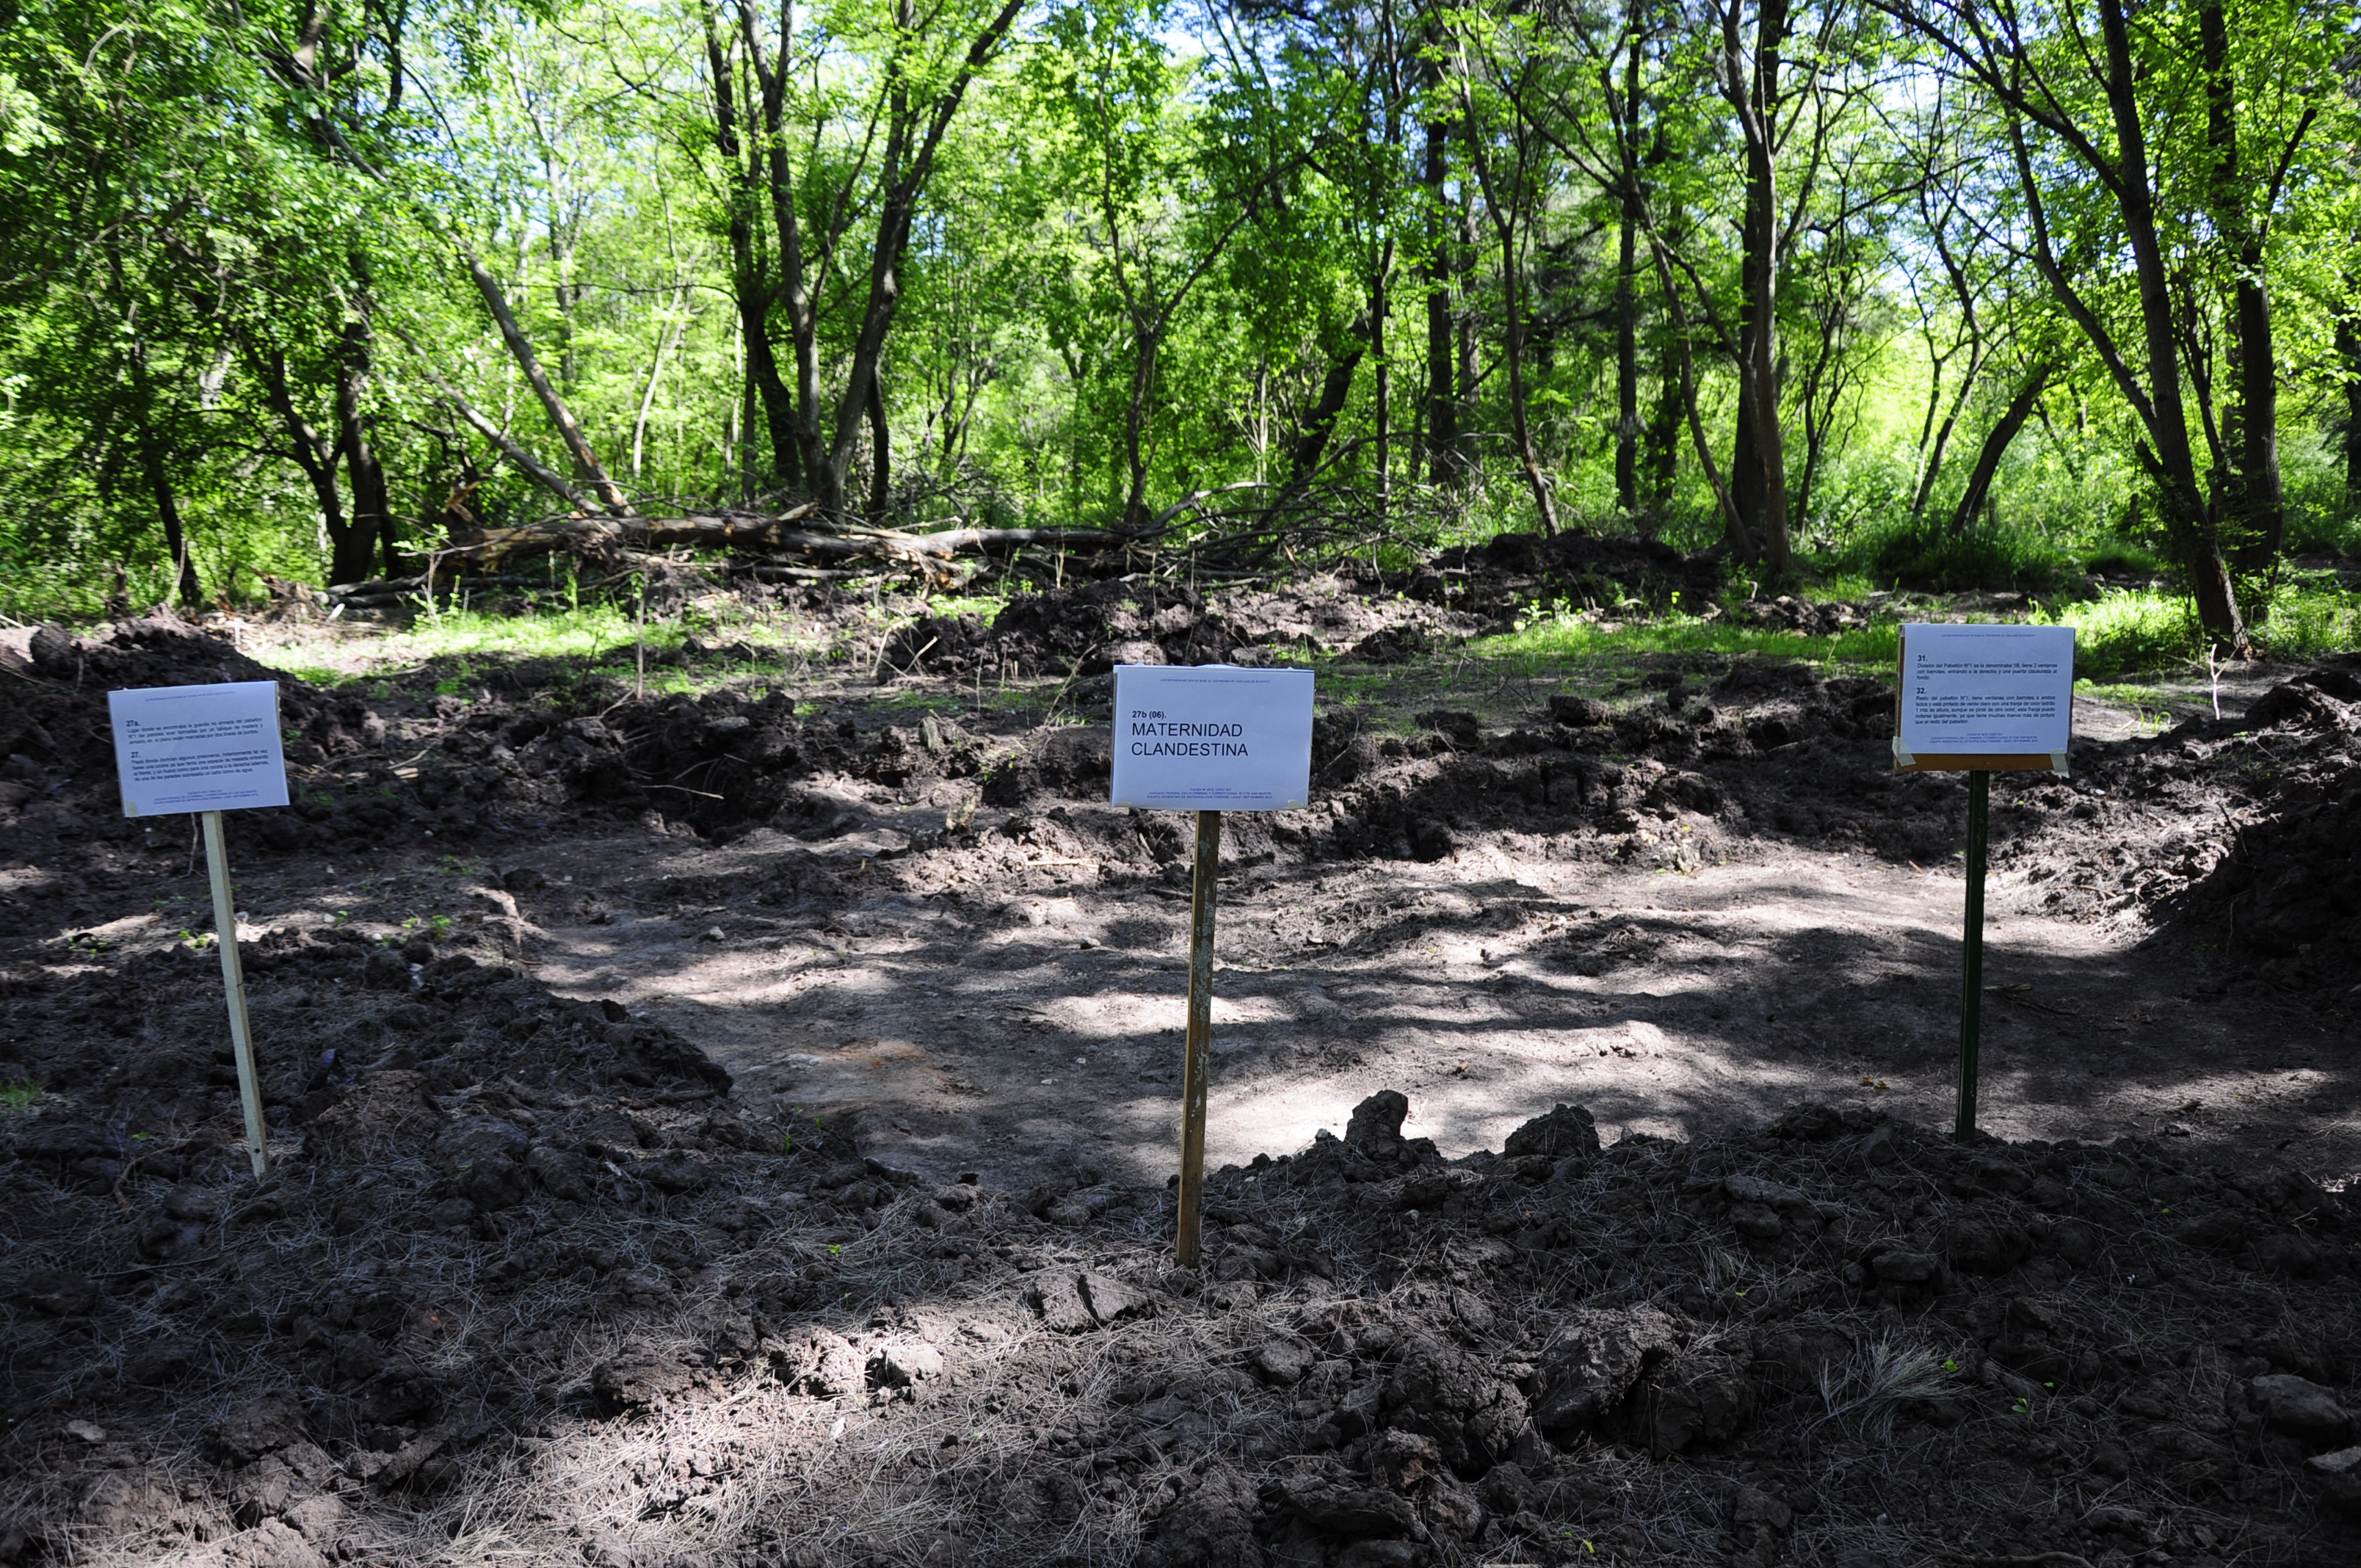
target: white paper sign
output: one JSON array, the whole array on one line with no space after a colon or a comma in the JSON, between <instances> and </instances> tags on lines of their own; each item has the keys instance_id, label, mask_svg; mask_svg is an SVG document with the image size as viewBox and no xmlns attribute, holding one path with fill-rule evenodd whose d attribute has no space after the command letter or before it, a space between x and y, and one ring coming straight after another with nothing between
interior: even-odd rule
<instances>
[{"instance_id":1,"label":"white paper sign","mask_svg":"<svg viewBox=\"0 0 2361 1568\"><path fill-rule=\"evenodd\" d=\"M1946 754L2048 754L2061 760L2068 748L2072 707L2074 629L2070 626L1914 624L1904 626L1899 755Z\"/></svg>"},{"instance_id":2,"label":"white paper sign","mask_svg":"<svg viewBox=\"0 0 2361 1568\"><path fill-rule=\"evenodd\" d=\"M1311 671L1214 665L1190 667L1124 665L1115 668L1113 781L1113 804L1144 808L1236 811L1298 809L1308 803L1313 686Z\"/></svg>"},{"instance_id":3,"label":"white paper sign","mask_svg":"<svg viewBox=\"0 0 2361 1568\"><path fill-rule=\"evenodd\" d=\"M287 806L289 800L279 722L278 685L273 681L110 691L109 703L125 814L127 817Z\"/></svg>"}]
</instances>

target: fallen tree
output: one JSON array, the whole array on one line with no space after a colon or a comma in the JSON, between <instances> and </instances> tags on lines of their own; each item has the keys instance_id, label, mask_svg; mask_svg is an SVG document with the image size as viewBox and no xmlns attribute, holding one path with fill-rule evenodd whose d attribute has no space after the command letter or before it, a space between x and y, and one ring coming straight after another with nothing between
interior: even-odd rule
<instances>
[{"instance_id":1,"label":"fallen tree","mask_svg":"<svg viewBox=\"0 0 2361 1568\"><path fill-rule=\"evenodd\" d=\"M726 569L764 580L823 580L911 569L930 579L958 575L946 569L966 557L979 560L1035 547L1093 556L1110 552L1153 553L1158 535L1066 528L954 528L922 533L830 521L816 504L807 503L776 514L694 514L668 517L563 517L466 536L429 555L424 570L412 576L333 586L326 591L334 600L356 604L464 588L537 587L543 580L523 566L556 558L597 571L596 587L616 587L635 573L680 572L683 552L730 556Z\"/></svg>"}]
</instances>

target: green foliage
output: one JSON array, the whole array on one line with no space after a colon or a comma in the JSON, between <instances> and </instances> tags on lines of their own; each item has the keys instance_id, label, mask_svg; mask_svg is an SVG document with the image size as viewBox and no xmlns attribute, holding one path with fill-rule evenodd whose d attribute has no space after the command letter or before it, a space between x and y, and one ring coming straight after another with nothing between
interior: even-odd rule
<instances>
[{"instance_id":1,"label":"green foliage","mask_svg":"<svg viewBox=\"0 0 2361 1568\"><path fill-rule=\"evenodd\" d=\"M22 0L0 38L0 614L83 617L165 598L251 604L273 578L313 582L403 570L461 531L568 513L595 469L639 510L779 505L836 469L858 510L884 441L881 521L1177 526L1183 540L1278 510L1298 561L1352 556L1398 569L1434 548L1537 525L1544 494L1566 525L1705 547L1726 536L1722 488L1752 485L1736 440L1750 166L1717 32L1675 7L1176 7L1159 0L1078 0L1004 13L998 0L951 0L919 27L874 0L736 13L558 0L520 7L324 5L313 45L291 52L281 16L188 4ZM1994 86L1905 26L1909 9L1798 4L1774 198L1778 467L1804 582L2060 592L2085 568L2170 577L2189 544L2137 452L2158 452L2157 375L2170 379L2208 497L2239 482L2229 344L2240 280L2260 279L2274 310L2288 551L2361 551L2361 515L2338 431L2361 357L2337 326L2358 310L2361 108L2334 82L2356 37L2350 15L2284 0L2224 0L2227 52L2208 57L2196 0L2161 0L2136 16L2132 43L2178 331L2213 360L2149 367L2122 204L2070 145L2037 125L2029 165L2059 266L2045 276ZM404 656L452 661L499 652L608 662L640 637L614 607L576 602L514 620L422 604ZM2211 500L2268 648L2323 647L2352 635L2342 601L2235 552L2243 522ZM2190 642L2159 609L2092 611L2094 643L2136 663ZM2226 84L2251 156L2224 171L2207 151L2206 93ZM2088 72L2057 68L2058 115L2086 126L2106 118ZM730 632L807 658L838 652L785 623ZM1960 516L1987 438L2008 429L1984 503ZM868 356L883 389L875 408L845 400ZM2035 27L2026 48L2055 67L2070 40ZM2042 389L2021 427L2004 422L2021 385ZM2239 225L2261 213L2268 243L2243 255ZM669 650L692 623L667 618L646 645ZM536 481L488 431L560 478Z\"/></svg>"},{"instance_id":2,"label":"green foliage","mask_svg":"<svg viewBox=\"0 0 2361 1568\"><path fill-rule=\"evenodd\" d=\"M2048 540L2025 528L1980 529L1958 537L1940 527L1911 523L1906 518L1896 523L1866 529L1839 559L1839 568L1858 571L1883 587L1924 591L1993 590L2048 591L2058 587L2071 564Z\"/></svg>"},{"instance_id":3,"label":"green foliage","mask_svg":"<svg viewBox=\"0 0 2361 1568\"><path fill-rule=\"evenodd\" d=\"M2153 590L2107 590L2092 600L2065 606L2053 611L2037 610L2029 618L2042 624L2069 624L2076 629L2075 666L2079 676L2107 681L2131 673L2155 671L2202 655L2198 626L2187 600Z\"/></svg>"},{"instance_id":4,"label":"green foliage","mask_svg":"<svg viewBox=\"0 0 2361 1568\"><path fill-rule=\"evenodd\" d=\"M1477 639L1469 644L1471 652L1487 659L1576 660L1609 656L1675 653L1708 653L1808 661L1890 670L1900 653L1895 622L1883 621L1825 637L1747 627L1681 614L1605 627L1585 614L1557 613L1535 618L1511 632Z\"/></svg>"}]
</instances>

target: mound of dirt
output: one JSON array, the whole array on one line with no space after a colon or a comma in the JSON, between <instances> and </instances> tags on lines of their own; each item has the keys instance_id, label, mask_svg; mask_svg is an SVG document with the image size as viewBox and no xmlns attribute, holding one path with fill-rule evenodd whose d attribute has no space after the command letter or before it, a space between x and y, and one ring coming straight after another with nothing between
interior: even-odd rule
<instances>
[{"instance_id":1,"label":"mound of dirt","mask_svg":"<svg viewBox=\"0 0 2361 1568\"><path fill-rule=\"evenodd\" d=\"M863 1159L857 1121L748 1114L721 1073L680 1037L461 954L273 938L250 957L279 1168L248 1182L206 954L54 967L12 979L9 1078L38 1077L42 1096L0 1124L12 1247L0 1275L9 1339L0 1531L10 1562L149 1555L186 1563L427 1560L494 1519L507 1552L603 1563L1290 1563L1319 1568L1481 1561L1630 1565L2081 1557L2342 1563L2361 1542L2336 1509L2356 1504L2352 1207L2267 1158L2208 1167L2143 1143L1960 1146L1861 1113L1804 1104L1768 1128L1687 1144L1630 1135L1606 1147L1580 1106L1549 1109L1493 1151L1451 1159L1404 1132L1406 1096L1372 1094L1338 1135L1210 1179L1204 1266L1172 1266L1170 1194L1117 1186L1055 1149L1022 1195Z\"/></svg>"},{"instance_id":2,"label":"mound of dirt","mask_svg":"<svg viewBox=\"0 0 2361 1568\"><path fill-rule=\"evenodd\" d=\"M1263 661L1275 652L1347 653L1368 662L1396 662L1424 649L1433 641L1481 629L1476 619L1370 594L1371 586L1337 578L1315 578L1288 588L1202 593L1191 587L1115 578L1013 597L987 627L978 616L927 616L899 630L885 644L883 665L898 673L966 677L984 674L1103 675L1117 664L1188 664Z\"/></svg>"},{"instance_id":3,"label":"mound of dirt","mask_svg":"<svg viewBox=\"0 0 2361 1568\"><path fill-rule=\"evenodd\" d=\"M1567 532L1550 538L1531 534L1499 534L1484 544L1447 548L1411 573L1404 590L1414 599L1442 605L1498 623L1512 620L1520 609L1534 605L1558 604L1605 610L1631 607L1661 611L1676 602L1696 609L1713 604L1722 580L1719 560L1709 554L1688 556L1661 543L1623 536L1601 536Z\"/></svg>"},{"instance_id":4,"label":"mound of dirt","mask_svg":"<svg viewBox=\"0 0 2361 1568\"><path fill-rule=\"evenodd\" d=\"M185 852L164 826L122 819L103 695L107 688L272 679L280 683L291 800L289 810L241 815L233 829L239 856L331 852L365 862L394 846L477 842L486 831L532 831L579 815L631 817L650 812L708 835L758 820L825 832L842 806L797 786L831 776L899 787L916 780L974 777L1008 751L941 718L907 726L860 713L796 717L793 698L777 691L757 699L729 686L702 697L631 698L609 681L557 669L513 672L467 702L452 696L357 698L317 689L245 657L225 641L174 618L118 624L82 638L43 628L25 668L0 674L0 825L19 834L20 852L45 868L80 863L93 886L138 867L144 855Z\"/></svg>"},{"instance_id":5,"label":"mound of dirt","mask_svg":"<svg viewBox=\"0 0 2361 1568\"><path fill-rule=\"evenodd\" d=\"M2332 1001L2361 978L2361 658L2347 656L2324 663L2268 690L2235 721L2191 719L2156 738L2078 749L2075 784L2040 784L2009 805L2039 814L2009 863L2048 888L2045 905L2062 914L2133 919L2251 957L2264 982L2320 990Z\"/></svg>"}]
</instances>

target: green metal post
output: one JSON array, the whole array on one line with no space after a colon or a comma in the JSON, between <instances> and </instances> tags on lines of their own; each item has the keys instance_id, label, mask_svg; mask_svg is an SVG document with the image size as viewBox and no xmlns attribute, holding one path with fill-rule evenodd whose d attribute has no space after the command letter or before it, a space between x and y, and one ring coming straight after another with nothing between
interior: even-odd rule
<instances>
[{"instance_id":1,"label":"green metal post","mask_svg":"<svg viewBox=\"0 0 2361 1568\"><path fill-rule=\"evenodd\" d=\"M1976 1135L1982 988L1982 958L1989 806L1989 772L1979 770L1970 772L1961 1026L1955 1139L1963 1144L1972 1143Z\"/></svg>"}]
</instances>

